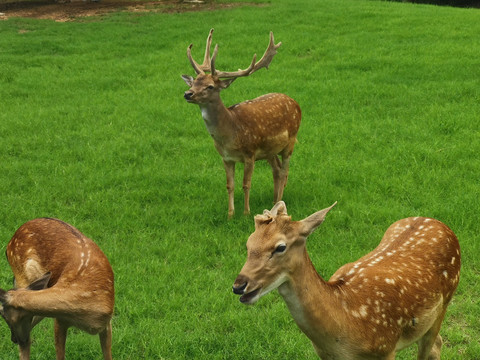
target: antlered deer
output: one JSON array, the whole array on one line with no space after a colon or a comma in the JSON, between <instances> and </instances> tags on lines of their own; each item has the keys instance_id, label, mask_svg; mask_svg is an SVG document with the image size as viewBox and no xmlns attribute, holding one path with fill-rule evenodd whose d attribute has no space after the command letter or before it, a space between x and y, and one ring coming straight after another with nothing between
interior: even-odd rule
<instances>
[{"instance_id":1,"label":"antlered deer","mask_svg":"<svg viewBox=\"0 0 480 360\"><path fill-rule=\"evenodd\" d=\"M65 346L68 327L74 326L91 334L99 334L104 359L112 359L111 350L112 330L111 326L114 304L114 275L108 260L98 246L72 226L57 219L42 218L28 221L18 229L7 246L6 255L15 277L15 289L8 291L0 289L1 313L11 330L11 340L19 345L20 359L27 360L30 356L30 331L44 317L54 317L55 344L57 360L65 358Z\"/></svg>"},{"instance_id":2,"label":"antlered deer","mask_svg":"<svg viewBox=\"0 0 480 360\"><path fill-rule=\"evenodd\" d=\"M220 97L220 91L227 88L233 81L239 77L249 76L259 69L268 67L281 43L274 44L273 33L270 33L270 42L262 58L257 63L255 54L248 69L231 72L218 71L215 67L215 61L219 45L215 46L213 55L210 59L210 51L213 29L211 29L208 37L203 64L199 65L193 59L191 53L192 43L187 50L187 56L197 75L196 79L187 75L181 76L190 88L183 96L189 102L199 105L208 131L213 138L215 147L222 157L227 179L227 187L229 198L228 213L230 218L234 213L234 175L236 162L244 162L244 170L243 186L244 194L244 214L250 214L249 195L251 184L251 178L256 160L266 159L272 168L274 183L274 202L281 200L288 175L290 157L293 151L301 118L301 111L299 105L291 98L283 94L275 93L269 94L226 108ZM281 162L278 155L282 157Z\"/></svg>"},{"instance_id":3,"label":"antlered deer","mask_svg":"<svg viewBox=\"0 0 480 360\"><path fill-rule=\"evenodd\" d=\"M440 359L442 341L439 332L447 307L458 285L460 272L460 250L458 241L452 230L438 220L421 217L407 218L396 222L389 227L377 248L353 263L346 264L336 271L327 283L317 273L306 251L306 239L323 221L327 213L335 204L300 221L292 221L283 202L279 202L269 211L255 217L255 231L247 240L247 260L233 286L234 293L241 295L240 302L253 305L260 297L277 288L284 299L296 323L311 341L318 355L324 359L356 360L361 359L395 359L396 351L418 342L418 360Z\"/></svg>"}]
</instances>

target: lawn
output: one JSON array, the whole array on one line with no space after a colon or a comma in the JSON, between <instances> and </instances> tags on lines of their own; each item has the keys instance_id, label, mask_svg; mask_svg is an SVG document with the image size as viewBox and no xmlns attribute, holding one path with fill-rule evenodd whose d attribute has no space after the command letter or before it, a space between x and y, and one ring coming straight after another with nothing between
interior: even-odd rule
<instances>
[{"instance_id":1,"label":"lawn","mask_svg":"<svg viewBox=\"0 0 480 360\"><path fill-rule=\"evenodd\" d=\"M283 43L270 67L244 79L238 79L221 97L229 105L270 92L285 92L301 105L303 117L283 199L293 219L299 220L338 201L321 228L309 238L308 251L319 273L327 279L337 268L373 250L390 224L404 217L421 215L437 218L451 227L459 238L462 250L462 278L441 330L444 343L442 360L478 359L480 332L480 243L478 239L480 152L480 71L479 10L368 0L279 0L210 11L192 12L115 13L68 22L16 18L0 21L0 253L20 224L39 216L57 217L71 224L98 243L112 263L116 282L116 304L113 325L113 351L115 359L316 359L313 348L295 324L277 291L261 299L253 308L241 305L230 289L246 258L245 241L254 228L253 215L272 207L273 185L270 167L264 162L256 163L251 194L252 216L242 216L241 165L237 166L236 216L228 221L224 168L204 125L198 107L184 102L183 93L187 88L180 74L194 74L186 55L186 47L193 42L193 56L200 62L209 28L215 28L214 42L220 45L216 66L227 71L247 67L253 53L262 54L268 42L269 30ZM102 358L97 338L71 328L67 344L67 359ZM32 359L54 359L53 322L46 319L33 330ZM18 359L16 346L11 341L7 325L0 323L0 351L3 359ZM5 258L0 256L0 288L11 288L12 274ZM397 359L414 359L414 348L399 353Z\"/></svg>"}]
</instances>

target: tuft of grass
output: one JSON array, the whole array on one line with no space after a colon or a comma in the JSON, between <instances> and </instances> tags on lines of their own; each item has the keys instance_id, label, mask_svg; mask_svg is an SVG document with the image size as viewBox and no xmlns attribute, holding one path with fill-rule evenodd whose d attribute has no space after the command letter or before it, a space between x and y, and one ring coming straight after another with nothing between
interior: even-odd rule
<instances>
[{"instance_id":1,"label":"tuft of grass","mask_svg":"<svg viewBox=\"0 0 480 360\"><path fill-rule=\"evenodd\" d=\"M253 53L263 54L270 29L283 44L269 69L235 82L223 95L224 102L229 105L270 92L284 92L298 101L304 113L284 198L293 219L301 219L337 200L338 205L308 242L309 253L320 274L326 278L345 262L351 262L376 247L388 225L403 217L419 215L435 217L449 225L460 238L463 263L461 281L441 330L445 343L441 359L475 359L479 351L476 339L480 338L478 299L480 294L478 225L480 132L477 125L480 109L478 54L480 46L475 36L480 32L477 10L361 0L334 1L280 0L257 7L245 6L201 13L115 13L82 22L57 23L45 20L15 19L0 22L0 130L1 248L5 248L14 231L27 220L42 216L57 217L74 225L100 245L112 263L116 279L116 306L113 324L113 352L116 359L235 359L316 358L308 339L298 330L278 293L269 294L254 307L243 307L231 293L231 286L245 259L245 241L253 229L253 219L239 214L227 222L227 199L223 166L204 127L198 108L185 103L182 97L186 87L179 75L192 72L184 51L192 42L194 58L201 58L209 28L215 27L214 41L220 44L217 67L227 70L247 66ZM268 164L256 163L250 201L253 215L272 206L273 185ZM101 358L98 339L72 329L66 345L68 359ZM54 357L52 321L44 320L33 332L32 358L48 360ZM0 352L5 360L18 358L6 326L0 326ZM0 287L9 289L12 275L5 258L0 258ZM237 172L236 207L242 209L241 166ZM397 359L414 358L415 348L398 353Z\"/></svg>"}]
</instances>

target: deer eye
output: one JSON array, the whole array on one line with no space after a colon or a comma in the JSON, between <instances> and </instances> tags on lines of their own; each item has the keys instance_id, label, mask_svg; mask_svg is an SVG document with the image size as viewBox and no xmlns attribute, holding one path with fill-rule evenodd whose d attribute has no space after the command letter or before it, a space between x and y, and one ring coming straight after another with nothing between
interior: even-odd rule
<instances>
[{"instance_id":1,"label":"deer eye","mask_svg":"<svg viewBox=\"0 0 480 360\"><path fill-rule=\"evenodd\" d=\"M214 88L214 86L212 85L210 85L208 86L207 87L208 90L213 90Z\"/></svg>"},{"instance_id":2,"label":"deer eye","mask_svg":"<svg viewBox=\"0 0 480 360\"><path fill-rule=\"evenodd\" d=\"M281 253L285 252L286 248L287 248L286 244L280 244L275 248L274 253Z\"/></svg>"}]
</instances>

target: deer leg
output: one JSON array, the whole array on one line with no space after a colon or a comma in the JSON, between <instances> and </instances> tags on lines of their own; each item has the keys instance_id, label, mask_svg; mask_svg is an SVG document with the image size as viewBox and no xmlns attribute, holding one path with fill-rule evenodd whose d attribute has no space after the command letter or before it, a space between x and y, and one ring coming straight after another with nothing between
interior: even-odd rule
<instances>
[{"instance_id":1,"label":"deer leg","mask_svg":"<svg viewBox=\"0 0 480 360\"><path fill-rule=\"evenodd\" d=\"M418 360L440 360L441 347L443 342L439 333L440 328L445 314L444 310L443 313L438 317L436 321L432 327L418 342Z\"/></svg>"},{"instance_id":2,"label":"deer leg","mask_svg":"<svg viewBox=\"0 0 480 360\"><path fill-rule=\"evenodd\" d=\"M442 338L441 337L438 333L435 341L430 352L428 359L431 360L439 360L441 357L441 348L443 344Z\"/></svg>"},{"instance_id":3,"label":"deer leg","mask_svg":"<svg viewBox=\"0 0 480 360\"><path fill-rule=\"evenodd\" d=\"M227 181L227 185L226 185L228 193L228 216L229 218L233 217L234 213L234 183L235 167L235 163L236 162L223 160Z\"/></svg>"},{"instance_id":4,"label":"deer leg","mask_svg":"<svg viewBox=\"0 0 480 360\"><path fill-rule=\"evenodd\" d=\"M112 360L111 346L112 344L112 329L111 322L109 322L105 330L99 333L100 342L102 351L104 358L104 360Z\"/></svg>"},{"instance_id":5,"label":"deer leg","mask_svg":"<svg viewBox=\"0 0 480 360\"><path fill-rule=\"evenodd\" d=\"M64 360L65 358L65 349L66 341L68 326L55 319L54 322L55 345L56 353L56 359L59 360Z\"/></svg>"},{"instance_id":6,"label":"deer leg","mask_svg":"<svg viewBox=\"0 0 480 360\"><path fill-rule=\"evenodd\" d=\"M281 196L279 199L279 195L281 184L281 180L280 176L281 172L281 163L277 155L273 156L275 157L269 158L267 160L271 166L273 175L274 187L274 203L277 203L280 199L281 201Z\"/></svg>"},{"instance_id":7,"label":"deer leg","mask_svg":"<svg viewBox=\"0 0 480 360\"><path fill-rule=\"evenodd\" d=\"M29 344L19 345L19 359L22 360L29 360L30 358L30 339L28 343Z\"/></svg>"},{"instance_id":8,"label":"deer leg","mask_svg":"<svg viewBox=\"0 0 480 360\"><path fill-rule=\"evenodd\" d=\"M243 191L244 189L244 214L246 215L250 214L249 200L249 196L251 185L251 178L253 173L255 160L254 158L249 158L251 159L245 159L244 166Z\"/></svg>"},{"instance_id":9,"label":"deer leg","mask_svg":"<svg viewBox=\"0 0 480 360\"><path fill-rule=\"evenodd\" d=\"M281 200L283 196L283 192L288 180L289 164L290 156L292 155L288 154L290 155L282 155L282 161L280 173L280 181L279 179L280 184L279 185L278 198L277 202Z\"/></svg>"}]
</instances>

